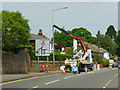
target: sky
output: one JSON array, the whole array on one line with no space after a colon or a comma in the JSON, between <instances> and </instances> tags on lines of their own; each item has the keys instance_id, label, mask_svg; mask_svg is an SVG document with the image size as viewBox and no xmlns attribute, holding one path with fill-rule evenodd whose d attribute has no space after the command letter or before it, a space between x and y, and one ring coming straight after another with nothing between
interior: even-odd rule
<instances>
[{"instance_id":1,"label":"sky","mask_svg":"<svg viewBox=\"0 0 120 90\"><path fill-rule=\"evenodd\" d=\"M106 32L109 25L113 25L115 28L117 32L118 30L118 2L113 2L114 0L110 0L111 2L108 2L108 0L105 1L107 2L96 2L99 0L89 0L90 2L87 0L85 0L86 2L78 2L79 1L75 2L67 2L55 2L55 0L50 2L48 2L48 0L45 1L47 2L40 1L42 2L35 2L36 0L33 2L29 1L23 2L15 2L15 0L11 0L8 2L7 0L3 0L2 5L2 10L17 11L19 11L25 18L29 20L29 24L31 29L30 33L37 34L39 31L39 29L42 29L44 35L48 37L48 38L52 38L53 33L52 30L52 10L65 7L69 7L67 9L63 9L56 11L53 12L53 22L60 27L64 27L65 30L70 30L70 31L75 28L79 28L81 27L85 28L92 33L92 36L95 36L97 33L99 29L102 34L103 34ZM114 1L118 1L116 0Z\"/></svg>"}]
</instances>

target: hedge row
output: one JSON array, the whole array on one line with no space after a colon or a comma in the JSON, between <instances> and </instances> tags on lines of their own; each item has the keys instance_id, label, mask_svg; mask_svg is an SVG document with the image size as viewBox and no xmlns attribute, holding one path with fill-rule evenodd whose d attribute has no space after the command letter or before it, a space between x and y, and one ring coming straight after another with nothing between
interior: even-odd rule
<instances>
[{"instance_id":1,"label":"hedge row","mask_svg":"<svg viewBox=\"0 0 120 90\"><path fill-rule=\"evenodd\" d=\"M72 55L62 54L55 54L55 60L58 61L63 61L67 59L65 58L72 58ZM32 53L31 56L31 60L38 60L38 57L35 56L35 53ZM39 59L41 61L47 60L47 57L45 56L40 56ZM51 53L49 57L49 61L53 61L53 54Z\"/></svg>"},{"instance_id":2,"label":"hedge row","mask_svg":"<svg viewBox=\"0 0 120 90\"><path fill-rule=\"evenodd\" d=\"M101 59L100 62L102 65L103 63L103 67L108 67L109 65L109 60L105 59Z\"/></svg>"}]
</instances>

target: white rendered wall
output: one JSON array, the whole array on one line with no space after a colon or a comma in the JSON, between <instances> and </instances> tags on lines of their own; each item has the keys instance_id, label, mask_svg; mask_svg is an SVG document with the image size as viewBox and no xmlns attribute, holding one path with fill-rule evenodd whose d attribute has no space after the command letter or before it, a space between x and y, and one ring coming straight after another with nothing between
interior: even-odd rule
<instances>
[{"instance_id":1,"label":"white rendered wall","mask_svg":"<svg viewBox=\"0 0 120 90\"><path fill-rule=\"evenodd\" d=\"M109 53L107 52L104 53L104 58L109 59Z\"/></svg>"},{"instance_id":2,"label":"white rendered wall","mask_svg":"<svg viewBox=\"0 0 120 90\"><path fill-rule=\"evenodd\" d=\"M73 50L74 52L77 48L77 40L73 39L73 46L74 50Z\"/></svg>"}]
</instances>

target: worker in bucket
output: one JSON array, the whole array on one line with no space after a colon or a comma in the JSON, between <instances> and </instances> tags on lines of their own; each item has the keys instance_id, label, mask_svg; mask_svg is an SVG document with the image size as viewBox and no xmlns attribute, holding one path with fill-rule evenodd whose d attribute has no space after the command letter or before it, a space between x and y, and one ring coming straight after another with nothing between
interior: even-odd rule
<instances>
[{"instance_id":1,"label":"worker in bucket","mask_svg":"<svg viewBox=\"0 0 120 90\"><path fill-rule=\"evenodd\" d=\"M82 64L80 60L79 59L78 63L79 67L78 65L78 72L80 75Z\"/></svg>"}]
</instances>

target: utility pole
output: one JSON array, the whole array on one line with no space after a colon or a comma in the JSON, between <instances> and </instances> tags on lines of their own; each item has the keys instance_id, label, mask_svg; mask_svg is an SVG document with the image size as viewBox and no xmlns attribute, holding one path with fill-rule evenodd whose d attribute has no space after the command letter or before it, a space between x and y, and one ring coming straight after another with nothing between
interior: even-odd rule
<instances>
[{"instance_id":1,"label":"utility pole","mask_svg":"<svg viewBox=\"0 0 120 90\"><path fill-rule=\"evenodd\" d=\"M98 31L98 62L100 59L100 54L99 50L100 44L100 31Z\"/></svg>"},{"instance_id":2,"label":"utility pole","mask_svg":"<svg viewBox=\"0 0 120 90\"><path fill-rule=\"evenodd\" d=\"M54 25L53 14L54 12L60 10L69 8L67 7L62 7L64 8L59 8L52 10L52 26L53 38L53 71L55 71L55 51L54 38L54 30L53 23Z\"/></svg>"}]
</instances>

